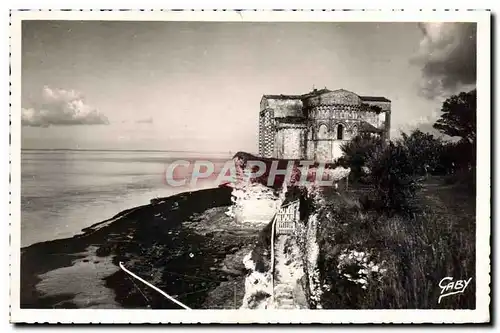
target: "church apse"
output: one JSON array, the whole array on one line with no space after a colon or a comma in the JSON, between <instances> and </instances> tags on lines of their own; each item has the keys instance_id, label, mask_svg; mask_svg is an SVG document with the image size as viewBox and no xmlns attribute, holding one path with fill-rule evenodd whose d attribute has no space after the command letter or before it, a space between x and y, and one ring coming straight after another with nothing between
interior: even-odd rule
<instances>
[{"instance_id":1,"label":"church apse","mask_svg":"<svg viewBox=\"0 0 500 333\"><path fill-rule=\"evenodd\" d=\"M391 101L384 97L361 96L349 91L341 89L333 91L322 89L301 95L263 95L261 102L259 125L259 154L263 157L285 159L306 159L321 162L330 162L342 156L341 145L361 133L368 133L389 139L390 127Z\"/></svg>"}]
</instances>

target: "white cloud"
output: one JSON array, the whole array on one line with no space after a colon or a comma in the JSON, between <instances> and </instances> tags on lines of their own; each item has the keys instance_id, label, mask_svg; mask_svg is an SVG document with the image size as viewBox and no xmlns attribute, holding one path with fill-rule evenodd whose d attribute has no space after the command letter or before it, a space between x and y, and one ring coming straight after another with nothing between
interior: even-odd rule
<instances>
[{"instance_id":1,"label":"white cloud","mask_svg":"<svg viewBox=\"0 0 500 333\"><path fill-rule=\"evenodd\" d=\"M391 138L395 138L400 136L402 131L403 132L408 134L416 129L418 129L424 132L427 132L435 135L439 133L437 130L433 129L432 126L437 119L437 117L434 113L429 116L423 116L416 118L410 120L400 125L395 128L391 129Z\"/></svg>"},{"instance_id":2,"label":"white cloud","mask_svg":"<svg viewBox=\"0 0 500 333\"><path fill-rule=\"evenodd\" d=\"M399 138L402 132L409 134L413 131L417 129L425 133L433 134L435 138L439 137L448 140L454 141L454 139L442 133L438 130L433 127L434 123L440 118L440 114L438 112L434 112L428 116L423 116L411 120L394 128L391 129L391 138Z\"/></svg>"},{"instance_id":3,"label":"white cloud","mask_svg":"<svg viewBox=\"0 0 500 333\"><path fill-rule=\"evenodd\" d=\"M43 127L63 125L86 125L109 124L108 118L93 107L89 105L84 101L84 97L79 93L73 90L55 89L45 86L39 99L33 102L31 108L22 108L21 118L23 126Z\"/></svg>"}]
</instances>

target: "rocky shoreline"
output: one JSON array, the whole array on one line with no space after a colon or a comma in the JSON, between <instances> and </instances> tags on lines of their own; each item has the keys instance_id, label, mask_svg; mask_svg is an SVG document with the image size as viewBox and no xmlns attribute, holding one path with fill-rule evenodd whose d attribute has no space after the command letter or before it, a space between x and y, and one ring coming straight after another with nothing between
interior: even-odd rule
<instances>
[{"instance_id":1,"label":"rocky shoreline","mask_svg":"<svg viewBox=\"0 0 500 333\"><path fill-rule=\"evenodd\" d=\"M183 193L166 198L155 199L149 204L124 211L112 218L84 229L82 234L69 238L38 243L21 249L21 308L133 308L174 309L180 308L158 293L130 277L118 267L120 261L130 270L192 308L235 308L240 307L244 292L245 269L241 260L253 248L262 225L239 225L225 213L231 204L231 188L220 187L211 189Z\"/></svg>"}]
</instances>

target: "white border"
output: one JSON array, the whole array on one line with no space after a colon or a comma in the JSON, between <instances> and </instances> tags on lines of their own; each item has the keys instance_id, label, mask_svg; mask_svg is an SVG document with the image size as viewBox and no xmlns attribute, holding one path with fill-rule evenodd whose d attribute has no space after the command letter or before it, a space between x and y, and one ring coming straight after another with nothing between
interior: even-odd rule
<instances>
[{"instance_id":1,"label":"white border","mask_svg":"<svg viewBox=\"0 0 500 333\"><path fill-rule=\"evenodd\" d=\"M389 10L369 11L246 11L239 13L232 11L135 11L34 11L13 11L11 18L11 94L11 133L12 137L11 150L11 244L10 248L11 260L11 322L42 323L46 322L57 323L470 323L488 322L490 318L489 310L490 296L490 245L488 241L490 233L490 74L490 13L485 11L393 11ZM20 88L21 70L20 35L21 23L23 19L80 20L209 21L259 22L268 21L291 22L305 21L318 22L340 21L347 22L423 22L427 21L448 22L460 21L477 23L477 65L478 111L477 115L478 133L477 175L476 250L476 310L470 310L111 310L67 309L41 310L19 309L20 255L20 126L21 92Z\"/></svg>"}]
</instances>

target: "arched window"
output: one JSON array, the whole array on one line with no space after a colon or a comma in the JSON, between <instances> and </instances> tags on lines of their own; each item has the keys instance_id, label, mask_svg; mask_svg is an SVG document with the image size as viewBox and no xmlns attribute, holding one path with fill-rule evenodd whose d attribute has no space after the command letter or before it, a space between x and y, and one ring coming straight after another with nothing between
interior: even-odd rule
<instances>
[{"instance_id":1,"label":"arched window","mask_svg":"<svg viewBox=\"0 0 500 333\"><path fill-rule=\"evenodd\" d=\"M344 129L342 125L340 123L337 127L337 139L339 140L343 140L343 136L344 132L343 134Z\"/></svg>"},{"instance_id":2,"label":"arched window","mask_svg":"<svg viewBox=\"0 0 500 333\"><path fill-rule=\"evenodd\" d=\"M320 139L327 139L328 137L328 128L325 124L321 124L319 128L317 138Z\"/></svg>"}]
</instances>

